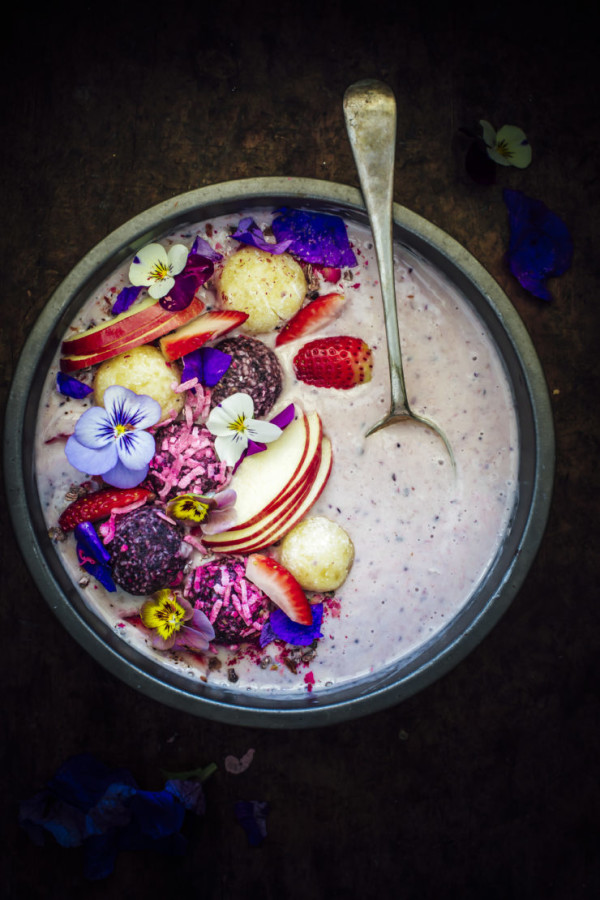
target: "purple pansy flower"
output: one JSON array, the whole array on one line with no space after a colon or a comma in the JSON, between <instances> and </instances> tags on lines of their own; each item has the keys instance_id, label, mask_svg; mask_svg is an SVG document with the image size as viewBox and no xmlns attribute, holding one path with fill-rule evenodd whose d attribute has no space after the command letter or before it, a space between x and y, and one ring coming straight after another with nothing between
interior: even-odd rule
<instances>
[{"instance_id":1,"label":"purple pansy flower","mask_svg":"<svg viewBox=\"0 0 600 900\"><path fill-rule=\"evenodd\" d=\"M155 452L155 438L144 430L157 423L161 416L161 407L157 401L146 395L138 395L126 388L115 385L106 389L104 396L104 407L93 407L85 411L76 424L74 433L67 441L65 451L71 465L82 472L92 475L101 475L106 483L119 488L136 487L146 476L149 463Z\"/></svg>"}]
</instances>

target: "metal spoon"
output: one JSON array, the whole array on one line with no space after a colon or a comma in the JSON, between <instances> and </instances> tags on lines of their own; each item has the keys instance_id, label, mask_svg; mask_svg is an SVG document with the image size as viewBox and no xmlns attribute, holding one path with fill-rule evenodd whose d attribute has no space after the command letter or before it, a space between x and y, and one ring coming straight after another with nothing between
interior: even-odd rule
<instances>
[{"instance_id":1,"label":"metal spoon","mask_svg":"<svg viewBox=\"0 0 600 900\"><path fill-rule=\"evenodd\" d=\"M397 316L392 243L392 214L396 127L396 105L393 92L388 86L375 80L363 80L352 85L345 91L343 104L346 127L360 181L361 189L369 217L377 256L382 294L389 363L391 392L390 411L366 432L368 436L387 426L409 420L417 422L433 430L442 439L454 467L454 455L447 437L442 429L431 420L412 411L407 400Z\"/></svg>"}]
</instances>

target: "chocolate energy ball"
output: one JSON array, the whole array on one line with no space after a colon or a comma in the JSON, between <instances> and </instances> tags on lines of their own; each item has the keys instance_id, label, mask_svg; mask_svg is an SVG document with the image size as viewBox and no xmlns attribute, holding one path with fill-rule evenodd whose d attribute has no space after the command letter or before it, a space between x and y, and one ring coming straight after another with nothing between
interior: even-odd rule
<instances>
[{"instance_id":1,"label":"chocolate energy ball","mask_svg":"<svg viewBox=\"0 0 600 900\"><path fill-rule=\"evenodd\" d=\"M182 573L186 560L180 554L182 532L179 527L163 518L157 510L151 507L142 507L116 517L115 534L109 545L113 578L115 582L132 595L146 595L169 586Z\"/></svg>"},{"instance_id":2,"label":"chocolate energy ball","mask_svg":"<svg viewBox=\"0 0 600 900\"><path fill-rule=\"evenodd\" d=\"M156 492L161 500L168 501L180 493L197 493L202 494L223 489L231 479L231 469L219 459L214 448L214 437L207 429L197 424L189 425L183 421L172 423L157 430L155 437L155 454L150 464L147 481Z\"/></svg>"},{"instance_id":3,"label":"chocolate energy ball","mask_svg":"<svg viewBox=\"0 0 600 900\"><path fill-rule=\"evenodd\" d=\"M215 632L214 643L228 646L258 641L263 626L269 615L269 602L265 594L245 577L245 563L236 557L224 555L218 559L197 567L190 577L185 590L185 596L192 605L204 612L211 622Z\"/></svg>"},{"instance_id":4,"label":"chocolate energy ball","mask_svg":"<svg viewBox=\"0 0 600 900\"><path fill-rule=\"evenodd\" d=\"M217 385L212 389L211 402L213 406L217 405L230 395L240 392L249 394L254 402L254 413L257 418L264 417L270 411L282 390L282 371L276 354L260 340L244 336L234 336L225 339L216 345L219 350L232 356L231 365Z\"/></svg>"}]
</instances>

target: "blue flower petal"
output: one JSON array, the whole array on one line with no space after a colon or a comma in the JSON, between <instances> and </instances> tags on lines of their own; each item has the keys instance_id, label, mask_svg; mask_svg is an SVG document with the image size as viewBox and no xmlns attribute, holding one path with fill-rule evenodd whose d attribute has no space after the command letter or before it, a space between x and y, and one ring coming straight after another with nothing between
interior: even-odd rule
<instances>
[{"instance_id":1,"label":"blue flower petal","mask_svg":"<svg viewBox=\"0 0 600 900\"><path fill-rule=\"evenodd\" d=\"M181 378L182 384L196 377L200 384L209 387L215 386L221 379L231 364L232 356L216 348L204 346L187 354L183 358L183 370Z\"/></svg>"},{"instance_id":2,"label":"blue flower petal","mask_svg":"<svg viewBox=\"0 0 600 900\"><path fill-rule=\"evenodd\" d=\"M89 448L80 443L75 436L70 436L65 446L65 453L71 465L80 472L95 475L102 475L111 470L118 460L117 450L114 440L100 449Z\"/></svg>"},{"instance_id":3,"label":"blue flower petal","mask_svg":"<svg viewBox=\"0 0 600 900\"><path fill-rule=\"evenodd\" d=\"M289 238L277 243L273 243L266 240L261 230L251 217L246 217L240 221L237 229L231 237L241 242L273 254L278 255L288 250L292 242L291 238Z\"/></svg>"},{"instance_id":4,"label":"blue flower petal","mask_svg":"<svg viewBox=\"0 0 600 900\"><path fill-rule=\"evenodd\" d=\"M267 835L266 820L266 816L269 810L269 806L267 802L259 801L237 801L234 808L236 817L246 833L249 845L254 847L261 845Z\"/></svg>"},{"instance_id":5,"label":"blue flower petal","mask_svg":"<svg viewBox=\"0 0 600 900\"><path fill-rule=\"evenodd\" d=\"M320 629L323 616L323 603L312 604L313 623L307 626L295 623L280 609L273 610L270 614L269 624L273 634L279 639L296 646L307 646L322 637ZM265 625L261 631L265 630Z\"/></svg>"},{"instance_id":6,"label":"blue flower petal","mask_svg":"<svg viewBox=\"0 0 600 900\"><path fill-rule=\"evenodd\" d=\"M528 197L520 191L504 189L503 196L509 215L510 237L508 256L510 270L525 289L538 298L548 301L553 299L546 285L546 278L563 274L571 264L573 252L572 240L566 225L558 216L549 210L543 202Z\"/></svg>"},{"instance_id":7,"label":"blue flower petal","mask_svg":"<svg viewBox=\"0 0 600 900\"><path fill-rule=\"evenodd\" d=\"M105 390L103 398L105 409L113 429L118 425L123 425L138 429L144 429L150 427L158 422L162 414L161 405L149 395L139 395L127 388L117 385L113 385Z\"/></svg>"},{"instance_id":8,"label":"blue flower petal","mask_svg":"<svg viewBox=\"0 0 600 900\"><path fill-rule=\"evenodd\" d=\"M125 286L119 293L111 311L112 316L116 316L128 310L137 299L140 293L143 289L143 286Z\"/></svg>"},{"instance_id":9,"label":"blue flower petal","mask_svg":"<svg viewBox=\"0 0 600 900\"><path fill-rule=\"evenodd\" d=\"M140 484L146 477L148 472L149 466L147 465L140 469L129 469L119 460L113 468L102 474L103 481L112 486L123 489L134 487Z\"/></svg>"},{"instance_id":10,"label":"blue flower petal","mask_svg":"<svg viewBox=\"0 0 600 900\"><path fill-rule=\"evenodd\" d=\"M56 383L57 389L62 395L77 399L83 399L94 391L92 387L71 376L58 372L56 378Z\"/></svg>"},{"instance_id":11,"label":"blue flower petal","mask_svg":"<svg viewBox=\"0 0 600 900\"><path fill-rule=\"evenodd\" d=\"M77 421L74 431L74 436L79 443L87 448L98 451L114 443L114 429L107 410L99 406L94 406L84 412Z\"/></svg>"},{"instance_id":12,"label":"blue flower petal","mask_svg":"<svg viewBox=\"0 0 600 900\"><path fill-rule=\"evenodd\" d=\"M337 267L352 267L357 265L357 260L350 246L345 225L342 218L334 215L283 208L272 224L273 233L278 241L290 240L289 252L307 262Z\"/></svg>"},{"instance_id":13,"label":"blue flower petal","mask_svg":"<svg viewBox=\"0 0 600 900\"><path fill-rule=\"evenodd\" d=\"M74 537L88 556L92 557L97 562L108 563L111 557L109 552L100 539L92 523L88 521L76 525L74 531Z\"/></svg>"},{"instance_id":14,"label":"blue flower petal","mask_svg":"<svg viewBox=\"0 0 600 900\"><path fill-rule=\"evenodd\" d=\"M149 463L155 453L155 439L149 432L137 430L124 433L121 437L116 440L116 444L119 461L123 463L128 469L136 470L140 470Z\"/></svg>"}]
</instances>

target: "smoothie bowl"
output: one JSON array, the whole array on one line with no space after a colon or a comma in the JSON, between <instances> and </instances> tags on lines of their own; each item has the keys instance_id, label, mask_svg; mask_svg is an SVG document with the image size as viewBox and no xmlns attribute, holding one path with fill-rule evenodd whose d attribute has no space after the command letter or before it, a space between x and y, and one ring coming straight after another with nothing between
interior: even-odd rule
<instances>
[{"instance_id":1,"label":"smoothie bowl","mask_svg":"<svg viewBox=\"0 0 600 900\"><path fill-rule=\"evenodd\" d=\"M133 688L169 705L206 718L265 727L304 727L341 721L388 707L425 687L455 665L483 638L516 596L541 541L550 502L554 460L553 428L547 390L538 359L520 319L499 286L463 248L436 227L400 206L394 206L395 277L408 392L412 407L444 427L455 461L432 430L407 423L364 437L389 405L388 368L376 262L366 215L358 190L309 179L266 178L231 182L190 192L152 208L112 233L84 258L49 300L22 353L7 409L6 454L7 487L17 538L38 588L69 632L102 664Z\"/></svg>"}]
</instances>

